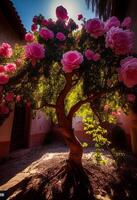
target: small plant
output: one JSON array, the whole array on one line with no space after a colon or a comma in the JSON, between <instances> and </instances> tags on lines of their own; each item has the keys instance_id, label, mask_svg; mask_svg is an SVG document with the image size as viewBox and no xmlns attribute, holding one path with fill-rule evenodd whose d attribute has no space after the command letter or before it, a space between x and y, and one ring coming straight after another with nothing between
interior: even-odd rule
<instances>
[{"instance_id":1,"label":"small plant","mask_svg":"<svg viewBox=\"0 0 137 200\"><path fill-rule=\"evenodd\" d=\"M103 147L105 147L105 146L110 144L110 143L106 137L105 136L107 132L106 130L101 127L97 119L94 118L94 116L89 116L91 117L87 117L84 121L84 129L87 134L91 134L92 136L92 140L94 143L96 151L94 155L93 156L95 159L97 163L98 164L102 164L103 162L104 156L103 158L102 151ZM85 145L84 146L85 148Z\"/></svg>"}]
</instances>

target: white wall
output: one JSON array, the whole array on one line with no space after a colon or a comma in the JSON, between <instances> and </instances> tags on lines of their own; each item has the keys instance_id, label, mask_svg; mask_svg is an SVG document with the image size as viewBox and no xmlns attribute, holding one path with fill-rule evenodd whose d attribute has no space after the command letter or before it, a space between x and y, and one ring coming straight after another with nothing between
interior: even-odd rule
<instances>
[{"instance_id":1,"label":"white wall","mask_svg":"<svg viewBox=\"0 0 137 200\"><path fill-rule=\"evenodd\" d=\"M51 122L49 118L45 115L45 113L41 111L37 111L36 114L36 116L33 120L32 118L30 133L31 135L35 134L44 133L48 133L48 130L49 132L51 126Z\"/></svg>"}]
</instances>

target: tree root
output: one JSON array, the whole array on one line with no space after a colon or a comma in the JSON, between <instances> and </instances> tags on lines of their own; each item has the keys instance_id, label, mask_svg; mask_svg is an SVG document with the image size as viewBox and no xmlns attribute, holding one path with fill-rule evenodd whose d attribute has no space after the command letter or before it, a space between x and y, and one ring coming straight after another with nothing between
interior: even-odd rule
<instances>
[{"instance_id":1,"label":"tree root","mask_svg":"<svg viewBox=\"0 0 137 200\"><path fill-rule=\"evenodd\" d=\"M24 183L27 184L23 186L23 190L17 195L14 197L9 199L16 200L85 200L83 199L90 200L94 200L93 192L91 187L90 182L86 173L82 166L76 166L73 162L67 161L67 163L63 166L62 166L60 170L57 171L53 174L52 172L52 176L48 174L43 175L45 174L44 173L36 176L37 177L30 177L32 178L26 182Z\"/></svg>"}]
</instances>

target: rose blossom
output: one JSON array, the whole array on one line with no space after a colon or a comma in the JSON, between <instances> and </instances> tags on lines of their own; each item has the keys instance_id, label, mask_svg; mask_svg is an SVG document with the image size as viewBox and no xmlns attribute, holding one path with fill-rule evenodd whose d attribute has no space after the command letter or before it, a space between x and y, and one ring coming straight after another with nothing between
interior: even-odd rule
<instances>
[{"instance_id":1,"label":"rose blossom","mask_svg":"<svg viewBox=\"0 0 137 200\"><path fill-rule=\"evenodd\" d=\"M37 29L38 28L36 24L32 24L31 29L34 33Z\"/></svg>"},{"instance_id":2,"label":"rose blossom","mask_svg":"<svg viewBox=\"0 0 137 200\"><path fill-rule=\"evenodd\" d=\"M14 72L16 69L16 64L12 63L9 63L4 67L6 72Z\"/></svg>"},{"instance_id":3,"label":"rose blossom","mask_svg":"<svg viewBox=\"0 0 137 200\"><path fill-rule=\"evenodd\" d=\"M5 97L6 101L11 102L14 100L14 93L12 92L8 92Z\"/></svg>"},{"instance_id":4,"label":"rose blossom","mask_svg":"<svg viewBox=\"0 0 137 200\"><path fill-rule=\"evenodd\" d=\"M49 24L48 20L44 19L42 19L41 24L41 25L46 26Z\"/></svg>"},{"instance_id":5,"label":"rose blossom","mask_svg":"<svg viewBox=\"0 0 137 200\"><path fill-rule=\"evenodd\" d=\"M32 21L34 21L32 22L36 24L38 21L38 16L34 16Z\"/></svg>"},{"instance_id":6,"label":"rose blossom","mask_svg":"<svg viewBox=\"0 0 137 200\"><path fill-rule=\"evenodd\" d=\"M88 49L85 51L85 56L88 60L92 60L94 53L92 50Z\"/></svg>"},{"instance_id":7,"label":"rose blossom","mask_svg":"<svg viewBox=\"0 0 137 200\"><path fill-rule=\"evenodd\" d=\"M16 96L16 101L19 102L20 102L22 97L19 95Z\"/></svg>"},{"instance_id":8,"label":"rose blossom","mask_svg":"<svg viewBox=\"0 0 137 200\"><path fill-rule=\"evenodd\" d=\"M101 57L99 53L94 53L92 50L88 49L85 51L85 56L88 60L92 60L96 62L96 61L100 60Z\"/></svg>"},{"instance_id":9,"label":"rose blossom","mask_svg":"<svg viewBox=\"0 0 137 200\"><path fill-rule=\"evenodd\" d=\"M58 32L56 35L56 37L58 40L63 41L67 38L66 37L62 32Z\"/></svg>"},{"instance_id":10,"label":"rose blossom","mask_svg":"<svg viewBox=\"0 0 137 200\"><path fill-rule=\"evenodd\" d=\"M10 58L12 56L13 52L11 46L7 43L2 43L2 45L0 47L0 56L6 58Z\"/></svg>"},{"instance_id":11,"label":"rose blossom","mask_svg":"<svg viewBox=\"0 0 137 200\"><path fill-rule=\"evenodd\" d=\"M0 84L2 85L7 84L9 80L9 76L7 74L1 73L0 74Z\"/></svg>"},{"instance_id":12,"label":"rose blossom","mask_svg":"<svg viewBox=\"0 0 137 200\"><path fill-rule=\"evenodd\" d=\"M124 30L120 28L116 27L112 27L107 33L106 38L106 45L107 49L109 47L118 55L124 55L132 52L133 48L134 40L134 36L133 32L132 32L128 30Z\"/></svg>"},{"instance_id":13,"label":"rose blossom","mask_svg":"<svg viewBox=\"0 0 137 200\"><path fill-rule=\"evenodd\" d=\"M9 113L9 109L5 104L1 104L0 107L0 113L4 114L8 114Z\"/></svg>"},{"instance_id":14,"label":"rose blossom","mask_svg":"<svg viewBox=\"0 0 137 200\"><path fill-rule=\"evenodd\" d=\"M25 47L25 51L26 57L32 60L33 61L39 60L44 58L45 56L45 50L42 44L36 43L30 43L32 44L27 44Z\"/></svg>"},{"instance_id":15,"label":"rose blossom","mask_svg":"<svg viewBox=\"0 0 137 200\"><path fill-rule=\"evenodd\" d=\"M104 24L100 19L94 18L95 19L91 19L86 22L85 27L86 31L92 35L93 37L98 38L98 37L103 35L104 33Z\"/></svg>"},{"instance_id":16,"label":"rose blossom","mask_svg":"<svg viewBox=\"0 0 137 200\"><path fill-rule=\"evenodd\" d=\"M93 54L93 58L92 56L93 61L97 62L98 61L102 58L101 57L99 53L97 53Z\"/></svg>"},{"instance_id":17,"label":"rose blossom","mask_svg":"<svg viewBox=\"0 0 137 200\"><path fill-rule=\"evenodd\" d=\"M124 81L123 82L126 86L130 88L136 85L137 85L137 58L129 57L124 59L123 59L120 64L122 66L119 69L119 77L120 81Z\"/></svg>"},{"instance_id":18,"label":"rose blossom","mask_svg":"<svg viewBox=\"0 0 137 200\"><path fill-rule=\"evenodd\" d=\"M51 30L43 28L42 27L39 33L39 34L42 38L46 40L51 39L55 38L54 37L54 34Z\"/></svg>"},{"instance_id":19,"label":"rose blossom","mask_svg":"<svg viewBox=\"0 0 137 200\"><path fill-rule=\"evenodd\" d=\"M0 65L0 73L6 72L5 71L5 67L2 65Z\"/></svg>"},{"instance_id":20,"label":"rose blossom","mask_svg":"<svg viewBox=\"0 0 137 200\"><path fill-rule=\"evenodd\" d=\"M25 41L29 42L33 42L34 40L34 35L31 33L29 32L25 34Z\"/></svg>"},{"instance_id":21,"label":"rose blossom","mask_svg":"<svg viewBox=\"0 0 137 200\"><path fill-rule=\"evenodd\" d=\"M128 94L127 98L129 102L131 102L135 101L136 97L136 96L132 94Z\"/></svg>"},{"instance_id":22,"label":"rose blossom","mask_svg":"<svg viewBox=\"0 0 137 200\"><path fill-rule=\"evenodd\" d=\"M123 21L121 25L121 26L126 28L130 28L132 22L131 17L126 17Z\"/></svg>"},{"instance_id":23,"label":"rose blossom","mask_svg":"<svg viewBox=\"0 0 137 200\"><path fill-rule=\"evenodd\" d=\"M58 6L56 9L56 15L59 20L67 20L68 18L68 14L66 9L62 6Z\"/></svg>"},{"instance_id":24,"label":"rose blossom","mask_svg":"<svg viewBox=\"0 0 137 200\"><path fill-rule=\"evenodd\" d=\"M63 58L62 58L61 62L63 66L63 71L67 73L69 73L73 71L75 69L79 68L81 63L83 62L83 57L81 53L75 50L71 51L73 50L69 51L63 54Z\"/></svg>"},{"instance_id":25,"label":"rose blossom","mask_svg":"<svg viewBox=\"0 0 137 200\"><path fill-rule=\"evenodd\" d=\"M83 19L83 15L81 14L78 15L78 20L79 20Z\"/></svg>"},{"instance_id":26,"label":"rose blossom","mask_svg":"<svg viewBox=\"0 0 137 200\"><path fill-rule=\"evenodd\" d=\"M108 19L105 23L105 31L110 31L108 30L114 26L115 27L119 27L120 26L120 22L117 17L113 16L112 17Z\"/></svg>"}]
</instances>

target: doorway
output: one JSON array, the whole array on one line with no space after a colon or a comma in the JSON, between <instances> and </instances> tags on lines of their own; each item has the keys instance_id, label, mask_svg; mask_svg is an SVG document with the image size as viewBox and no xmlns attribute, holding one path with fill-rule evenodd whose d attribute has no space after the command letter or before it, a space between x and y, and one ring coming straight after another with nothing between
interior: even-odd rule
<instances>
[{"instance_id":1,"label":"doorway","mask_svg":"<svg viewBox=\"0 0 137 200\"><path fill-rule=\"evenodd\" d=\"M20 149L29 147L28 146L29 136L28 137L29 133L28 130L26 128L26 124L28 124L27 119L28 119L27 114L26 106L24 105L17 104L15 105L14 116L13 125L12 129L11 138L10 151L14 151Z\"/></svg>"}]
</instances>

